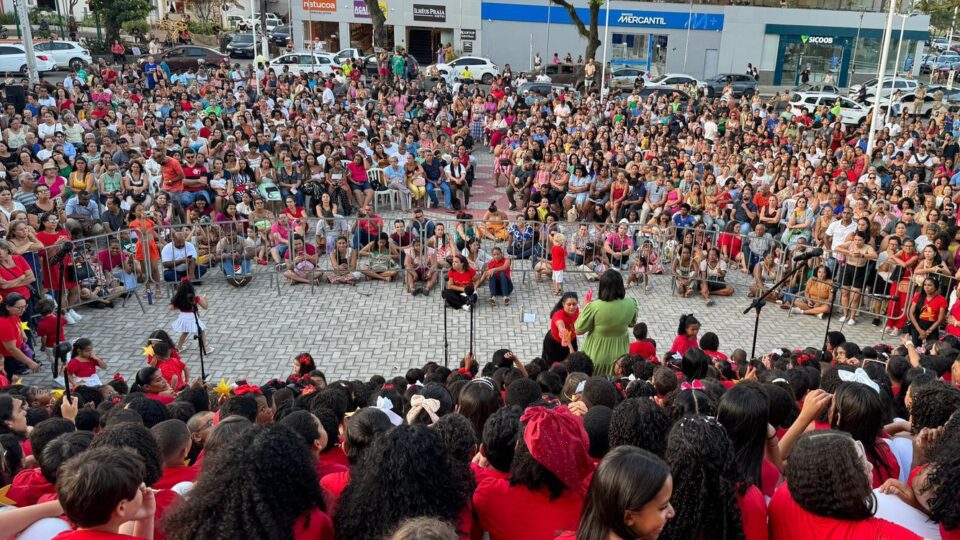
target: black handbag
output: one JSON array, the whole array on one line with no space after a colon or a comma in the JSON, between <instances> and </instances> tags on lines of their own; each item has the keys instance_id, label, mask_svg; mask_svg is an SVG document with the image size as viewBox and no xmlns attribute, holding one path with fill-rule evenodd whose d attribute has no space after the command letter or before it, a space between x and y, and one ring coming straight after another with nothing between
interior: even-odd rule
<instances>
[{"instance_id":1,"label":"black handbag","mask_svg":"<svg viewBox=\"0 0 960 540\"><path fill-rule=\"evenodd\" d=\"M67 269L69 281L78 282L93 278L95 273L90 263L84 260L75 260Z\"/></svg>"}]
</instances>

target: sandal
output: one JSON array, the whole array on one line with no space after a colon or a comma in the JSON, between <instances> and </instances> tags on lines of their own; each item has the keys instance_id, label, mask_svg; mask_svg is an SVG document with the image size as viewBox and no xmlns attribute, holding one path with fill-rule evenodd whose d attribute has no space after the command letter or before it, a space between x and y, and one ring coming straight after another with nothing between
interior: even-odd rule
<instances>
[{"instance_id":1,"label":"sandal","mask_svg":"<svg viewBox=\"0 0 960 540\"><path fill-rule=\"evenodd\" d=\"M489 301L490 305L493 307L497 307L498 305L498 304L495 298L491 298Z\"/></svg>"},{"instance_id":2,"label":"sandal","mask_svg":"<svg viewBox=\"0 0 960 540\"><path fill-rule=\"evenodd\" d=\"M504 301L504 305L510 305L510 301L511 301L510 297L505 297Z\"/></svg>"}]
</instances>

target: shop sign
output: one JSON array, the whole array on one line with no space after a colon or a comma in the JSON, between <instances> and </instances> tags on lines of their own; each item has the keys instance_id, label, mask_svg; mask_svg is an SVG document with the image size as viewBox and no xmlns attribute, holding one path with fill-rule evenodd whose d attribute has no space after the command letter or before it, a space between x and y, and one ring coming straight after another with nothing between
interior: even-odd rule
<instances>
[{"instance_id":1,"label":"shop sign","mask_svg":"<svg viewBox=\"0 0 960 540\"><path fill-rule=\"evenodd\" d=\"M660 26L665 27L667 24L665 17L637 15L629 12L621 14L617 20L618 24L629 25Z\"/></svg>"},{"instance_id":2,"label":"shop sign","mask_svg":"<svg viewBox=\"0 0 960 540\"><path fill-rule=\"evenodd\" d=\"M446 7L443 5L435 5L413 4L413 18L416 21L443 23L446 22Z\"/></svg>"},{"instance_id":3,"label":"shop sign","mask_svg":"<svg viewBox=\"0 0 960 540\"><path fill-rule=\"evenodd\" d=\"M818 36L800 35L802 43L807 44L822 44L826 45L833 44L835 38L828 36Z\"/></svg>"},{"instance_id":4,"label":"shop sign","mask_svg":"<svg viewBox=\"0 0 960 540\"><path fill-rule=\"evenodd\" d=\"M302 9L305 11L315 12L332 13L336 12L336 0L302 0Z\"/></svg>"},{"instance_id":5,"label":"shop sign","mask_svg":"<svg viewBox=\"0 0 960 540\"><path fill-rule=\"evenodd\" d=\"M461 41L471 41L476 39L476 29L461 29Z\"/></svg>"},{"instance_id":6,"label":"shop sign","mask_svg":"<svg viewBox=\"0 0 960 540\"><path fill-rule=\"evenodd\" d=\"M371 17L369 10L366 4L365 0L354 0L353 7L353 11L354 17L370 19ZM379 1L378 3L386 18L388 18L388 6L386 1Z\"/></svg>"},{"instance_id":7,"label":"shop sign","mask_svg":"<svg viewBox=\"0 0 960 540\"><path fill-rule=\"evenodd\" d=\"M473 54L473 42L471 41L463 41L461 45L463 53Z\"/></svg>"}]
</instances>

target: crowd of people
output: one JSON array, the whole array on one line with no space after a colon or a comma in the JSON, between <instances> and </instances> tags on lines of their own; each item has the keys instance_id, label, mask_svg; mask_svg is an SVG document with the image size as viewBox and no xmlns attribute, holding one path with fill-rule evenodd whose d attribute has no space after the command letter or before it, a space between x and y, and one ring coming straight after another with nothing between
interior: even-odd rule
<instances>
[{"instance_id":1,"label":"crowd of people","mask_svg":"<svg viewBox=\"0 0 960 540\"><path fill-rule=\"evenodd\" d=\"M0 446L6 511L0 512L0 535L21 538L334 538L649 539L959 538L960 312L954 284L959 265L957 133L953 114L936 105L929 120L904 111L878 127L876 146L867 149L868 127L845 125L831 105L811 112L783 110L781 96L739 98L729 86L716 97L586 92L519 96L509 67L488 86L475 81L434 80L414 72L401 54L382 54L374 72L352 64L330 76L224 64L175 72L157 56L132 64L99 64L29 88L26 104L5 103L0 119L0 349ZM380 373L364 381L329 380L308 352L298 356L290 373L268 381L221 381L216 387L192 376L184 346L189 333L204 333L197 309L208 304L193 288L219 270L237 288L251 283L255 267L271 265L292 284L355 284L361 280L400 281L411 295L429 295L439 284L448 307L473 309L487 285L491 307L510 303L514 271L549 279L558 297L540 356L525 362L504 348L485 363L469 354L454 370L431 363L403 374ZM792 313L839 319L825 344L749 357L733 337L702 333L694 315L684 315L669 349L659 348L626 288L668 273L676 295L701 298L706 307L734 293L734 272L743 272L749 296L766 297ZM139 289L152 301L170 294L176 340L159 328L145 341L146 364L134 374L110 374L91 341L61 328L82 318L74 306L108 306ZM16 376L41 370L36 351L60 349L68 334L70 354L62 379L69 392L26 385ZM842 327L866 320L902 337L897 348L847 342ZM477 181L505 187L508 208L493 200L480 218L467 213ZM600 282L596 299L564 289L567 266ZM401 214L386 218L372 209L384 192L401 204ZM484 153L493 158L492 178L477 173Z\"/></svg>"}]
</instances>

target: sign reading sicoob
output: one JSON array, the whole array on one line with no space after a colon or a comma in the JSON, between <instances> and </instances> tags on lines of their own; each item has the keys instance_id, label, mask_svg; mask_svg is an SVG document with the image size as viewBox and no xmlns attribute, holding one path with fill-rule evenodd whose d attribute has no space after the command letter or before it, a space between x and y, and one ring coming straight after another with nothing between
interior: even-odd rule
<instances>
[{"instance_id":1,"label":"sign reading sicoob","mask_svg":"<svg viewBox=\"0 0 960 540\"><path fill-rule=\"evenodd\" d=\"M801 41L805 44L833 44L835 38L827 36L817 36L801 35Z\"/></svg>"}]
</instances>

